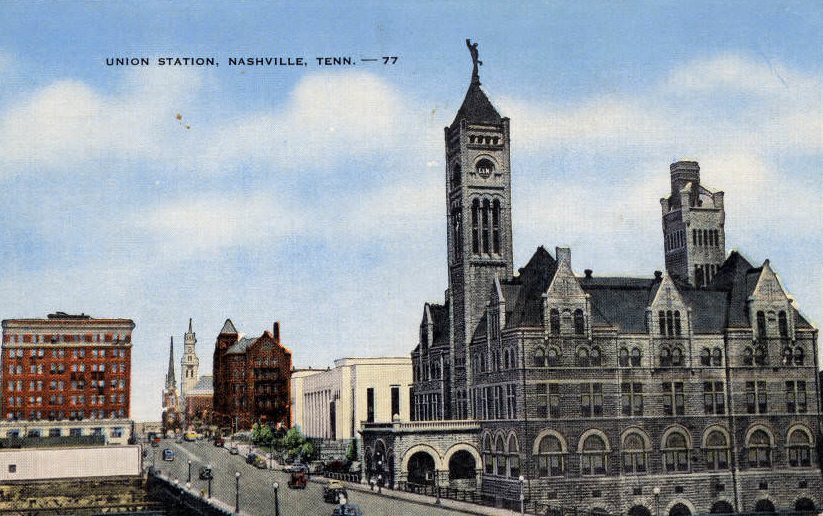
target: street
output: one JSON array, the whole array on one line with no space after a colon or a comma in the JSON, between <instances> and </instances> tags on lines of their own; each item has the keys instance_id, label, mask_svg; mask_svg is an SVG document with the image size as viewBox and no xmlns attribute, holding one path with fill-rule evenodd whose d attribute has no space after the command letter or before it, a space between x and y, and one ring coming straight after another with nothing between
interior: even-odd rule
<instances>
[{"instance_id":1,"label":"street","mask_svg":"<svg viewBox=\"0 0 823 516\"><path fill-rule=\"evenodd\" d=\"M243 455L230 455L228 449L216 447L209 441L176 443L172 440L163 440L158 448L148 448L149 452L145 460L145 465L151 465L154 457L156 468L185 484L188 478L188 461L191 460L191 476L192 488L198 491L207 491L208 481L198 479L199 467L207 463L213 467L212 496L231 506L235 507L236 472L240 472L240 508L243 513L259 516L275 515L273 482L279 483L278 494L281 516L303 515L310 516L332 515L335 505L323 501L323 484L310 481L305 489L289 489L287 485L289 474L279 471L259 469L246 463ZM369 492L362 492L349 489L349 502L358 505L365 516L447 515L464 514L430 505L422 505ZM177 453L174 461L161 461L163 448L171 448Z\"/></svg>"}]
</instances>

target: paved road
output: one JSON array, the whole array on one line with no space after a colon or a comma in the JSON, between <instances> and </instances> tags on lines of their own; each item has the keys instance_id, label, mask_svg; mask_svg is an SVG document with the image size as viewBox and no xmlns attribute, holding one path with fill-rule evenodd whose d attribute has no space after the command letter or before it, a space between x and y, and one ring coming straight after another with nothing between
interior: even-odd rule
<instances>
[{"instance_id":1,"label":"paved road","mask_svg":"<svg viewBox=\"0 0 823 516\"><path fill-rule=\"evenodd\" d=\"M145 464L152 464L152 453L156 454L155 464L163 473L180 479L181 485L187 481L188 460L192 460L192 487L197 490L207 490L207 481L198 479L198 471L201 465L210 463L213 467L212 496L233 507L235 503L235 472L240 472L240 507L242 512L258 516L270 516L275 514L273 482L279 483L278 496L281 516L316 516L331 515L335 505L323 503L321 483L309 482L306 489L292 490L287 487L288 475L279 471L259 469L245 463L244 456L229 454L227 449L216 447L209 441L178 444L171 440L164 440L158 448L151 448ZM464 514L428 505L423 505L378 495L350 490L349 501L359 506L365 516L403 516L430 515L434 516ZM167 447L175 450L177 455L174 461L166 462L161 460L162 450Z\"/></svg>"}]
</instances>

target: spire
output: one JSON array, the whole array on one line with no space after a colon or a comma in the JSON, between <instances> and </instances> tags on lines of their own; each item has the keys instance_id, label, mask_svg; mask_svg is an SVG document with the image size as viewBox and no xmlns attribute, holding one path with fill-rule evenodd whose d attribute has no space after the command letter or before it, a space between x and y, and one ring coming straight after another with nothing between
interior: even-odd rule
<instances>
[{"instance_id":1,"label":"spire","mask_svg":"<svg viewBox=\"0 0 823 516\"><path fill-rule=\"evenodd\" d=\"M170 347L169 364L166 379L166 389L171 389L176 388L176 381L174 369L174 363L173 340L172 336L170 342Z\"/></svg>"},{"instance_id":2,"label":"spire","mask_svg":"<svg viewBox=\"0 0 823 516\"><path fill-rule=\"evenodd\" d=\"M190 318L189 321L188 333L193 333L192 324L192 318Z\"/></svg>"},{"instance_id":3,"label":"spire","mask_svg":"<svg viewBox=\"0 0 823 516\"><path fill-rule=\"evenodd\" d=\"M463 102L451 126L453 129L464 119L469 123L500 124L502 119L500 115L494 107L484 91L480 88L481 84L479 77L479 65L484 64L478 58L477 43L471 43L471 39L467 39L466 44L471 54L473 66L472 73L471 82Z\"/></svg>"}]
</instances>

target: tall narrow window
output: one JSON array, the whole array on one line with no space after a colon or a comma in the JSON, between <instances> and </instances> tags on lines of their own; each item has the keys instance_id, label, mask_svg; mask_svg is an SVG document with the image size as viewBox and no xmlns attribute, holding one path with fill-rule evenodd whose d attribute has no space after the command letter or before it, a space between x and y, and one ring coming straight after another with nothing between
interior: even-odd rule
<instances>
[{"instance_id":1,"label":"tall narrow window","mask_svg":"<svg viewBox=\"0 0 823 516\"><path fill-rule=\"evenodd\" d=\"M391 413L392 419L395 415L399 415L400 411L400 386L391 386Z\"/></svg>"},{"instance_id":2,"label":"tall narrow window","mask_svg":"<svg viewBox=\"0 0 823 516\"><path fill-rule=\"evenodd\" d=\"M786 412L791 413L798 413L803 414L807 412L806 381L785 381Z\"/></svg>"},{"instance_id":3,"label":"tall narrow window","mask_svg":"<svg viewBox=\"0 0 823 516\"><path fill-rule=\"evenodd\" d=\"M554 308L550 310L550 330L553 335L560 335L560 315L557 309Z\"/></svg>"},{"instance_id":4,"label":"tall narrow window","mask_svg":"<svg viewBox=\"0 0 823 516\"><path fill-rule=\"evenodd\" d=\"M480 242L479 219L479 200L475 199L472 203L471 219L472 227L472 251L475 255L480 253Z\"/></svg>"},{"instance_id":5,"label":"tall narrow window","mask_svg":"<svg viewBox=\"0 0 823 516\"><path fill-rule=\"evenodd\" d=\"M802 430L796 429L790 434L787 444L787 448L789 463L790 467L809 467L811 464L811 459L812 445L811 440L808 434Z\"/></svg>"},{"instance_id":6,"label":"tall narrow window","mask_svg":"<svg viewBox=\"0 0 823 516\"><path fill-rule=\"evenodd\" d=\"M621 384L621 391L622 413L625 416L643 416L643 394L642 396L643 387L642 383L633 383L625 382Z\"/></svg>"},{"instance_id":7,"label":"tall narrow window","mask_svg":"<svg viewBox=\"0 0 823 516\"><path fill-rule=\"evenodd\" d=\"M724 386L723 382L718 381L716 382L708 381L704 383L704 410L705 414L713 414L720 415L725 414L725 401Z\"/></svg>"},{"instance_id":8,"label":"tall narrow window","mask_svg":"<svg viewBox=\"0 0 823 516\"><path fill-rule=\"evenodd\" d=\"M678 311L674 311L674 334L680 337L681 333L681 323L680 312Z\"/></svg>"},{"instance_id":9,"label":"tall narrow window","mask_svg":"<svg viewBox=\"0 0 823 516\"><path fill-rule=\"evenodd\" d=\"M662 384L663 396L663 406L665 415L684 415L685 411L685 407L684 386L682 382L665 382Z\"/></svg>"},{"instance_id":10,"label":"tall narrow window","mask_svg":"<svg viewBox=\"0 0 823 516\"><path fill-rule=\"evenodd\" d=\"M508 463L509 476L513 478L518 478L520 475L520 459L518 442L515 436L511 435L508 441Z\"/></svg>"},{"instance_id":11,"label":"tall narrow window","mask_svg":"<svg viewBox=\"0 0 823 516\"><path fill-rule=\"evenodd\" d=\"M547 435L541 439L538 445L537 466L537 473L539 477L561 476L565 473L564 460L564 449L559 439L553 435Z\"/></svg>"},{"instance_id":12,"label":"tall narrow window","mask_svg":"<svg viewBox=\"0 0 823 516\"><path fill-rule=\"evenodd\" d=\"M745 383L746 389L747 413L752 414L766 414L768 411L768 399L766 385L766 381L749 381Z\"/></svg>"},{"instance_id":13,"label":"tall narrow window","mask_svg":"<svg viewBox=\"0 0 823 516\"><path fill-rule=\"evenodd\" d=\"M647 454L644 441L640 434L633 432L626 436L623 443L623 471L628 474L637 473L645 473L647 470Z\"/></svg>"},{"instance_id":14,"label":"tall narrow window","mask_svg":"<svg viewBox=\"0 0 823 516\"><path fill-rule=\"evenodd\" d=\"M758 311L756 315L757 321L757 332L759 338L765 338L767 334L766 319L764 311Z\"/></svg>"},{"instance_id":15,"label":"tall narrow window","mask_svg":"<svg viewBox=\"0 0 823 516\"><path fill-rule=\"evenodd\" d=\"M367 388L366 392L367 398L367 422L374 422L375 412L374 414L375 409L374 388Z\"/></svg>"},{"instance_id":16,"label":"tall narrow window","mask_svg":"<svg viewBox=\"0 0 823 516\"><path fill-rule=\"evenodd\" d=\"M581 401L581 415L584 417L600 417L603 413L603 404L602 383L580 383Z\"/></svg>"},{"instance_id":17,"label":"tall narrow window","mask_svg":"<svg viewBox=\"0 0 823 516\"><path fill-rule=\"evenodd\" d=\"M582 309L576 309L574 313L574 322L575 334L581 335L584 334L585 330L584 317Z\"/></svg>"},{"instance_id":18,"label":"tall narrow window","mask_svg":"<svg viewBox=\"0 0 823 516\"><path fill-rule=\"evenodd\" d=\"M583 442L581 458L581 474L586 475L599 475L606 474L607 466L607 457L608 453L606 444L600 436L596 435L591 435Z\"/></svg>"},{"instance_id":19,"label":"tall narrow window","mask_svg":"<svg viewBox=\"0 0 823 516\"><path fill-rule=\"evenodd\" d=\"M676 430L667 436L664 444L663 453L663 459L665 470L669 472L682 471L689 471L689 450L686 436Z\"/></svg>"},{"instance_id":20,"label":"tall narrow window","mask_svg":"<svg viewBox=\"0 0 823 516\"><path fill-rule=\"evenodd\" d=\"M494 254L500 254L501 250L500 220L500 201L496 199L493 203L492 216L492 244Z\"/></svg>"},{"instance_id":21,"label":"tall narrow window","mask_svg":"<svg viewBox=\"0 0 823 516\"><path fill-rule=\"evenodd\" d=\"M666 321L665 312L661 310L661 311L658 312L658 318L659 334L662 335L666 335Z\"/></svg>"},{"instance_id":22,"label":"tall narrow window","mask_svg":"<svg viewBox=\"0 0 823 516\"><path fill-rule=\"evenodd\" d=\"M779 326L779 333L781 337L788 337L788 323L785 311L780 311L778 316Z\"/></svg>"},{"instance_id":23,"label":"tall narrow window","mask_svg":"<svg viewBox=\"0 0 823 516\"><path fill-rule=\"evenodd\" d=\"M755 430L751 435L747 444L748 450L748 460L750 468L767 468L771 467L771 440L768 434L762 430Z\"/></svg>"},{"instance_id":24,"label":"tall narrow window","mask_svg":"<svg viewBox=\"0 0 823 516\"><path fill-rule=\"evenodd\" d=\"M482 249L484 254L490 254L490 232L489 219L490 203L488 199L483 201L482 208L481 220L482 226Z\"/></svg>"},{"instance_id":25,"label":"tall narrow window","mask_svg":"<svg viewBox=\"0 0 823 516\"><path fill-rule=\"evenodd\" d=\"M631 363L632 367L639 367L641 364L641 353L639 348L636 347L632 349L631 356Z\"/></svg>"},{"instance_id":26,"label":"tall narrow window","mask_svg":"<svg viewBox=\"0 0 823 516\"><path fill-rule=\"evenodd\" d=\"M728 440L724 434L717 430L713 430L707 437L704 452L707 470L723 470L728 469L729 461L729 451Z\"/></svg>"}]
</instances>

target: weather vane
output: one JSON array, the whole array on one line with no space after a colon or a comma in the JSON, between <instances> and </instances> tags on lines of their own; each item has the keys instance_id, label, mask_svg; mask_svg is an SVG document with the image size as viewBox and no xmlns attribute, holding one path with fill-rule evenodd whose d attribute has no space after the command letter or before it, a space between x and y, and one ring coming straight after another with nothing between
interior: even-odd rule
<instances>
[{"instance_id":1,"label":"weather vane","mask_svg":"<svg viewBox=\"0 0 823 516\"><path fill-rule=\"evenodd\" d=\"M473 63L472 82L479 82L479 75L478 66L484 64L479 59L478 47L478 43L472 43L470 39L466 39L466 44L470 52L472 59Z\"/></svg>"}]
</instances>

